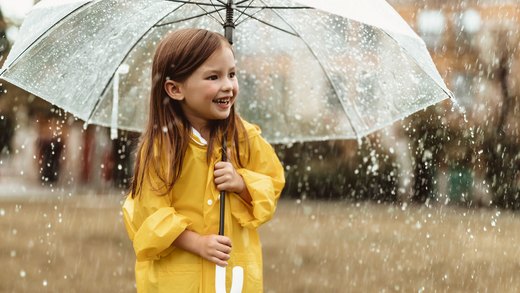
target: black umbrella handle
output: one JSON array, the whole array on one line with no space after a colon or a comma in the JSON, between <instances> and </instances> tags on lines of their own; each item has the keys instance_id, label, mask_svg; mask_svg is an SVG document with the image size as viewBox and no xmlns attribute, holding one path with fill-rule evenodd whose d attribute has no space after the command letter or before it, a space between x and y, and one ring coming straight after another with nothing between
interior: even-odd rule
<instances>
[{"instance_id":1,"label":"black umbrella handle","mask_svg":"<svg viewBox=\"0 0 520 293\"><path fill-rule=\"evenodd\" d=\"M226 192L224 190L220 192L220 215L219 230L219 234L217 235L224 235L224 228L225 208L225 194ZM224 133L222 137L222 162L226 162L227 160L226 151L227 153L227 145L226 147L227 141L227 133Z\"/></svg>"}]
</instances>

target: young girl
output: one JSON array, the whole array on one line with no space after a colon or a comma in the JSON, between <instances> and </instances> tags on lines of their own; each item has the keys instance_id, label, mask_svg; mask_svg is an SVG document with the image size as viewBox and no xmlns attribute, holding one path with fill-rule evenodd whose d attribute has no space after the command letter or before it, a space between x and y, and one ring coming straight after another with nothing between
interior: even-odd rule
<instances>
[{"instance_id":1,"label":"young girl","mask_svg":"<svg viewBox=\"0 0 520 293\"><path fill-rule=\"evenodd\" d=\"M215 264L227 267L226 287L229 293L231 285L231 269L237 265L244 269L243 292L263 292L261 248L256 228L272 218L284 181L283 169L271 146L261 137L259 128L242 120L235 111L235 101L238 91L234 54L227 40L221 34L199 29L182 29L169 34L158 46L153 61L149 122L141 137L141 143L138 149L131 192L123 206L125 222L130 238L133 242L137 260L135 268L137 292L215 292ZM221 189L227 192L225 216L225 236L218 236L220 193ZM228 162L221 162L221 136L227 132Z\"/></svg>"}]
</instances>

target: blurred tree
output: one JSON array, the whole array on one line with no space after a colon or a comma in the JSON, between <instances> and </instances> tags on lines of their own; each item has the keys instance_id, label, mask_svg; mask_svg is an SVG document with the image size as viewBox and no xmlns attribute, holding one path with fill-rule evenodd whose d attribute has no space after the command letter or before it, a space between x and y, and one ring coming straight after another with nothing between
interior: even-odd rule
<instances>
[{"instance_id":1,"label":"blurred tree","mask_svg":"<svg viewBox=\"0 0 520 293\"><path fill-rule=\"evenodd\" d=\"M516 183L519 173L519 162L520 145L518 141L518 116L520 89L520 84L518 77L520 62L520 55L518 50L520 43L520 37L518 33L520 26L517 22L499 19L501 20L488 21L481 32L477 46L479 54L479 59L482 69L480 75L484 78L497 83L500 88L500 101L498 105L499 109L496 119L494 132L488 134L483 143L487 163L486 174L494 194L494 203L500 207L518 209L520 205Z\"/></svg>"}]
</instances>

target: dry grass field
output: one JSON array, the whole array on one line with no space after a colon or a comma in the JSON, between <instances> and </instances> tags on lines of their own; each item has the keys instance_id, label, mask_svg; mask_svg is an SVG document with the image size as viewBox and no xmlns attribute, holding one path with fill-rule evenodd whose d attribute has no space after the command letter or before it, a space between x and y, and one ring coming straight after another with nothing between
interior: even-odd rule
<instances>
[{"instance_id":1,"label":"dry grass field","mask_svg":"<svg viewBox=\"0 0 520 293\"><path fill-rule=\"evenodd\" d=\"M265 293L296 292L496 292L520 292L520 216L516 213L491 209L472 209L443 206L432 207L388 205L369 203L331 202L281 200L274 218L260 229L264 255L264 281ZM135 292L133 270L135 261L131 243L126 234L120 208L122 200L121 196L72 196L54 196L46 197L0 198L0 292Z\"/></svg>"}]
</instances>

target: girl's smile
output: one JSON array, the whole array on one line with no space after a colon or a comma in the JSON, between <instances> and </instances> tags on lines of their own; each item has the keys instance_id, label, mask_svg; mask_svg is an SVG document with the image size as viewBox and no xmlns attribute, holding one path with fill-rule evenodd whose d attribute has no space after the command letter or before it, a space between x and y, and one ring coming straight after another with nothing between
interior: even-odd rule
<instances>
[{"instance_id":1,"label":"girl's smile","mask_svg":"<svg viewBox=\"0 0 520 293\"><path fill-rule=\"evenodd\" d=\"M217 104L220 107L225 108L230 107L230 102L231 98L220 98L222 99L217 99L213 100L213 103Z\"/></svg>"}]
</instances>

